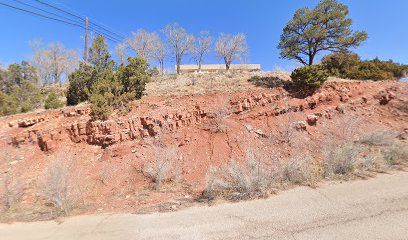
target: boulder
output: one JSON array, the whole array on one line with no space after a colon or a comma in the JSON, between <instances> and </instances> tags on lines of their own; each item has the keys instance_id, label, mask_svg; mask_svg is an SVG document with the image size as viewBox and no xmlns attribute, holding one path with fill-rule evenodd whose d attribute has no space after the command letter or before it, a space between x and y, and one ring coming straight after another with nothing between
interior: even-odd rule
<instances>
[{"instance_id":1,"label":"boulder","mask_svg":"<svg viewBox=\"0 0 408 240\"><path fill-rule=\"evenodd\" d=\"M314 114L310 114L312 115L308 115L306 120L308 124L309 125L311 126L315 126L316 125L318 120L318 116Z\"/></svg>"},{"instance_id":2,"label":"boulder","mask_svg":"<svg viewBox=\"0 0 408 240\"><path fill-rule=\"evenodd\" d=\"M305 121L297 121L299 122L295 122L294 127L297 131L306 131L307 126Z\"/></svg>"}]
</instances>

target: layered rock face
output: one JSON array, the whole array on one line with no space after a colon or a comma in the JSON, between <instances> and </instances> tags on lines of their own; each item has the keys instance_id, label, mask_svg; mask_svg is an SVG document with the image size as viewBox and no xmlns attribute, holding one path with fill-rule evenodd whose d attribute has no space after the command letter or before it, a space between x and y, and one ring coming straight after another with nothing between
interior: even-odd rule
<instances>
[{"instance_id":1,"label":"layered rock face","mask_svg":"<svg viewBox=\"0 0 408 240\"><path fill-rule=\"evenodd\" d=\"M73 123L67 130L72 141L77 142L82 142L84 141L90 144L105 146L119 142L156 136L161 131L166 131L171 132L183 127L190 126L201 123L204 118L206 118L206 113L197 106L196 105L195 110L187 112L172 114L167 114L157 119L149 117L133 117L126 119L121 118L104 121L90 121L82 123Z\"/></svg>"},{"instance_id":2,"label":"layered rock face","mask_svg":"<svg viewBox=\"0 0 408 240\"><path fill-rule=\"evenodd\" d=\"M158 114L150 114L150 116L134 116L119 118L115 118L105 121L93 121L88 117L89 107L68 108L52 112L46 112L29 116L9 122L8 128L20 128L24 130L10 137L10 144L36 143L44 151L50 151L58 146L60 142L67 140L77 143L83 142L94 145L107 146L120 142L128 141L150 137L154 137L158 134L164 132L170 134L182 128L195 126L209 121L219 116L219 112L208 110L212 107L204 104L204 106L192 104L189 110L171 111ZM294 98L281 88L272 93L266 91L257 94L249 93L236 94L230 98L228 103L224 108L222 117L245 116L249 113L253 116L257 117L261 116L272 117L291 112L302 112L308 110L309 114L301 121L296 124L296 130L306 130L307 126L317 126L320 117L330 119L334 110L343 113L347 109L354 108L370 104L385 105L395 98L400 90L394 86L382 89L374 95L365 95L362 87L355 83L337 84L328 85L312 96L305 98ZM40 124L53 123L54 121L59 123L50 128L49 124L44 127ZM322 107L326 104L331 106Z\"/></svg>"}]
</instances>

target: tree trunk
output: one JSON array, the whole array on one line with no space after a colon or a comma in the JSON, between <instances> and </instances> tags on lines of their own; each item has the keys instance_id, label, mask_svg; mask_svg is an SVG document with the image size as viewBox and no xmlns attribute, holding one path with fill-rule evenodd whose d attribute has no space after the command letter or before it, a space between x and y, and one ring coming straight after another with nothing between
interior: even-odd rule
<instances>
[{"instance_id":1,"label":"tree trunk","mask_svg":"<svg viewBox=\"0 0 408 240\"><path fill-rule=\"evenodd\" d=\"M226 71L229 71L230 69L230 63L226 63Z\"/></svg>"},{"instance_id":2,"label":"tree trunk","mask_svg":"<svg viewBox=\"0 0 408 240\"><path fill-rule=\"evenodd\" d=\"M224 57L224 61L226 66L226 71L229 71L230 67L230 63L231 65L230 61L228 61L226 57Z\"/></svg>"},{"instance_id":3,"label":"tree trunk","mask_svg":"<svg viewBox=\"0 0 408 240\"><path fill-rule=\"evenodd\" d=\"M313 65L313 61L314 61L315 54L311 54L310 56L309 54L309 61L308 65L310 66Z\"/></svg>"},{"instance_id":4,"label":"tree trunk","mask_svg":"<svg viewBox=\"0 0 408 240\"><path fill-rule=\"evenodd\" d=\"M180 74L180 68L181 60L178 56L176 59L177 70L177 74Z\"/></svg>"},{"instance_id":5,"label":"tree trunk","mask_svg":"<svg viewBox=\"0 0 408 240\"><path fill-rule=\"evenodd\" d=\"M198 67L198 72L201 72L202 61L200 59Z\"/></svg>"},{"instance_id":6,"label":"tree trunk","mask_svg":"<svg viewBox=\"0 0 408 240\"><path fill-rule=\"evenodd\" d=\"M160 70L162 77L164 74L164 65L163 61L160 61L159 65L160 63Z\"/></svg>"}]
</instances>

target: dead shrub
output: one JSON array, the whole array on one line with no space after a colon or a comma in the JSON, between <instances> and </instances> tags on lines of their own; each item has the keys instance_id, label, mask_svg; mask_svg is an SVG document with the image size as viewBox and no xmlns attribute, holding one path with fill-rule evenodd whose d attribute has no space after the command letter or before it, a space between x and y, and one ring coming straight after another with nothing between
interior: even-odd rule
<instances>
[{"instance_id":1,"label":"dead shrub","mask_svg":"<svg viewBox=\"0 0 408 240\"><path fill-rule=\"evenodd\" d=\"M238 200L256 198L264 197L268 195L268 191L273 183L276 175L274 173L271 169L262 163L251 151L247 151L247 163L242 165L232 160L230 161L228 165L216 168L211 166L207 175L207 186L203 193L203 197L211 200L217 197L224 197L233 200Z\"/></svg>"},{"instance_id":2,"label":"dead shrub","mask_svg":"<svg viewBox=\"0 0 408 240\"><path fill-rule=\"evenodd\" d=\"M312 185L314 181L313 171L312 166L312 159L310 155L299 155L294 157L289 160L284 168L283 173L283 179L288 182L292 184L299 185Z\"/></svg>"},{"instance_id":3,"label":"dead shrub","mask_svg":"<svg viewBox=\"0 0 408 240\"><path fill-rule=\"evenodd\" d=\"M388 146L392 145L396 136L396 134L388 130L386 130L382 129L382 130L375 131L367 134L362 137L359 142L365 145L372 146Z\"/></svg>"},{"instance_id":4,"label":"dead shrub","mask_svg":"<svg viewBox=\"0 0 408 240\"><path fill-rule=\"evenodd\" d=\"M326 167L326 175L330 176L334 174L337 175L346 175L351 174L354 170L354 165L360 153L360 148L359 144L353 142L345 141L335 142L329 143L323 147L323 153L325 161Z\"/></svg>"},{"instance_id":5,"label":"dead shrub","mask_svg":"<svg viewBox=\"0 0 408 240\"><path fill-rule=\"evenodd\" d=\"M385 171L384 164L384 159L381 153L382 152L369 152L365 157L360 160L362 160L361 162L357 167L359 170L367 173L372 172L383 172Z\"/></svg>"},{"instance_id":6,"label":"dead shrub","mask_svg":"<svg viewBox=\"0 0 408 240\"><path fill-rule=\"evenodd\" d=\"M0 176L1 180L0 193L0 202L6 211L7 210L20 203L22 199L24 191L22 182L18 175L13 171L12 164L13 161L19 161L19 148L11 147L4 151L1 157L0 167L5 167L0 169Z\"/></svg>"},{"instance_id":7,"label":"dead shrub","mask_svg":"<svg viewBox=\"0 0 408 240\"><path fill-rule=\"evenodd\" d=\"M178 163L179 158L179 154L176 148L171 146L165 146L160 144L153 147L154 155L154 161L149 163L144 166L142 171L144 175L150 179L154 183L154 187L156 190L160 190L163 183L171 180L175 181L179 179L181 175L181 168Z\"/></svg>"},{"instance_id":8,"label":"dead shrub","mask_svg":"<svg viewBox=\"0 0 408 240\"><path fill-rule=\"evenodd\" d=\"M399 144L395 143L384 151L383 154L384 158L388 164L392 166L399 165L404 165L408 164L408 145L406 144Z\"/></svg>"},{"instance_id":9,"label":"dead shrub","mask_svg":"<svg viewBox=\"0 0 408 240\"><path fill-rule=\"evenodd\" d=\"M225 118L226 118L229 112L229 98L221 97L219 97L215 103L216 108L214 112L213 113L208 115L209 119L208 120L204 125L204 129L213 133L225 132L226 130Z\"/></svg>"},{"instance_id":10,"label":"dead shrub","mask_svg":"<svg viewBox=\"0 0 408 240\"><path fill-rule=\"evenodd\" d=\"M39 184L38 188L39 190L38 195L46 201L46 205L50 205L56 209L60 214L67 214L73 208L74 204L74 199L72 194L70 190L70 182L72 178L73 163L74 163L73 159L68 158L68 160L65 155L58 154L50 163L39 180Z\"/></svg>"},{"instance_id":11,"label":"dead shrub","mask_svg":"<svg viewBox=\"0 0 408 240\"><path fill-rule=\"evenodd\" d=\"M20 203L22 199L23 193L23 189L22 182L16 176L12 177L11 177L9 172L8 171L3 175L2 180L2 188L0 192L0 201L3 206L4 206L5 210L7 210Z\"/></svg>"},{"instance_id":12,"label":"dead shrub","mask_svg":"<svg viewBox=\"0 0 408 240\"><path fill-rule=\"evenodd\" d=\"M279 134L277 138L280 142L285 143L291 144L293 139L296 132L296 130L295 126L296 122L294 121L290 121L288 117L287 120L288 121L283 121L278 123L277 125Z\"/></svg>"}]
</instances>

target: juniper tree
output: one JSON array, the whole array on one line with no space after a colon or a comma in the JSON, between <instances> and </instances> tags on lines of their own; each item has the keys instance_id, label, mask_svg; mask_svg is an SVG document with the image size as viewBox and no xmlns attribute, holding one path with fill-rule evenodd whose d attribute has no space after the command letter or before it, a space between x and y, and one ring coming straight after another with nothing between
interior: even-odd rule
<instances>
[{"instance_id":1,"label":"juniper tree","mask_svg":"<svg viewBox=\"0 0 408 240\"><path fill-rule=\"evenodd\" d=\"M334 0L321 0L314 9L309 9L307 6L296 11L293 17L287 24L283 30L278 47L281 51L280 56L286 59L295 60L305 65L312 65L318 52L327 51L336 52L341 51L345 51L350 48L358 46L367 39L367 33L363 31L357 31L353 32L351 28L352 20L347 17L349 13L348 7Z\"/></svg>"}]
</instances>

